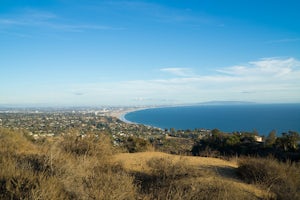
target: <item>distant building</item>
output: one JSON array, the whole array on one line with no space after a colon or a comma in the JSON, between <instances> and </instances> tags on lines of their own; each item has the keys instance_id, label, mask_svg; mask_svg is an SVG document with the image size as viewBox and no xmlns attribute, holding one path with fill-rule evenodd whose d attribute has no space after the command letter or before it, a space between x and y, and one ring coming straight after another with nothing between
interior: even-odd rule
<instances>
[{"instance_id":1,"label":"distant building","mask_svg":"<svg viewBox=\"0 0 300 200\"><path fill-rule=\"evenodd\" d=\"M258 142L263 142L263 138L260 136L254 136L255 141Z\"/></svg>"}]
</instances>

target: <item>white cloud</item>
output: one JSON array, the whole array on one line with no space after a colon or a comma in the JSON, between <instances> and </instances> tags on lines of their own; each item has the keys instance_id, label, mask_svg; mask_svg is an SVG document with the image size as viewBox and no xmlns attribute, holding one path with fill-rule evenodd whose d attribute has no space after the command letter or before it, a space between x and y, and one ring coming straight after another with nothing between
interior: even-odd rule
<instances>
[{"instance_id":1,"label":"white cloud","mask_svg":"<svg viewBox=\"0 0 300 200\"><path fill-rule=\"evenodd\" d=\"M265 58L258 61L254 61L250 62L245 65L243 65L228 67L222 69L216 70L219 72L230 76L252 77L256 77L268 78L270 77L266 77L264 76L278 77L276 78L283 77L288 77L289 75L293 76L295 72L296 73L299 72L300 62L300 61L297 60L293 58L282 59L278 58Z\"/></svg>"},{"instance_id":2,"label":"white cloud","mask_svg":"<svg viewBox=\"0 0 300 200\"><path fill-rule=\"evenodd\" d=\"M165 79L140 80L136 80L117 82L95 83L87 85L75 85L70 89L78 91L86 95L78 95L73 101L95 103L124 105L135 104L163 104L182 103L199 102L215 100L231 100L244 101L267 102L300 102L300 68L299 61L293 58L288 58L284 59L278 58L268 58L250 62L244 65L232 66L215 70L215 73L204 76L190 73L192 70L188 68L165 68L160 71L165 73L166 72L173 76Z\"/></svg>"},{"instance_id":3,"label":"white cloud","mask_svg":"<svg viewBox=\"0 0 300 200\"><path fill-rule=\"evenodd\" d=\"M116 82L104 82L85 84L60 86L60 91L55 87L47 89L48 93L43 96L34 98L42 101L43 97L47 101L51 100L54 102L61 98L64 104L89 105L117 105L158 104L188 103L218 100L252 101L259 102L300 102L300 61L294 58L267 58L256 61L252 61L243 65L231 66L220 69L216 69L214 73L207 75L192 74L186 77L186 73L192 71L192 69L186 68L169 68L161 69L161 73L169 73L171 77L163 79L139 80L132 80ZM37 90L36 94L42 94L43 87L39 89L42 91ZM24 102L26 99L26 95L24 95ZM11 98L10 102L15 102Z\"/></svg>"},{"instance_id":4,"label":"white cloud","mask_svg":"<svg viewBox=\"0 0 300 200\"><path fill-rule=\"evenodd\" d=\"M52 21L58 18L54 13L42 11L33 10L29 9L31 10L26 9L21 13L17 14L12 17L13 16L2 18L0 18L0 24L8 26L35 26L40 25L47 22Z\"/></svg>"},{"instance_id":5,"label":"white cloud","mask_svg":"<svg viewBox=\"0 0 300 200\"><path fill-rule=\"evenodd\" d=\"M193 74L192 70L189 68L164 68L160 69L160 71L169 73L173 75L180 76L192 76Z\"/></svg>"},{"instance_id":6,"label":"white cloud","mask_svg":"<svg viewBox=\"0 0 300 200\"><path fill-rule=\"evenodd\" d=\"M179 103L190 102L198 102L210 100L238 100L264 102L300 102L300 61L293 58L265 58L260 60L249 62L244 65L234 66L218 69L212 74L204 76L190 73L192 70L188 68L165 68L160 71L167 72L175 76L168 79L155 79L147 81L143 80L131 81L120 83L120 85L124 91L128 91L127 95L133 94L136 96L155 99L164 98L171 98Z\"/></svg>"},{"instance_id":7,"label":"white cloud","mask_svg":"<svg viewBox=\"0 0 300 200\"><path fill-rule=\"evenodd\" d=\"M8 29L14 27L20 27L20 26L24 27L43 28L56 30L70 32L80 32L86 30L121 30L121 28L115 28L108 26L86 23L82 23L74 22L70 19L65 19L55 14L55 13L37 10L25 9L24 11L14 16L5 17L0 18L0 25L2 25L1 29Z\"/></svg>"}]
</instances>

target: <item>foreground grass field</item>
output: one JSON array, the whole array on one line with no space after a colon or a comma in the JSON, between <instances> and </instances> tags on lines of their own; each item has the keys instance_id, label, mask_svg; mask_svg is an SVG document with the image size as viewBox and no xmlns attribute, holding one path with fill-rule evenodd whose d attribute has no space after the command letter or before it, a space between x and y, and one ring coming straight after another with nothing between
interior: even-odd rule
<instances>
[{"instance_id":1,"label":"foreground grass field","mask_svg":"<svg viewBox=\"0 0 300 200\"><path fill-rule=\"evenodd\" d=\"M174 198L183 199L263 199L268 197L267 192L254 185L245 183L240 180L236 173L238 166L236 160L228 161L216 158L183 156L174 155L158 152L143 152L134 154L124 153L118 154L114 156L115 161L121 162L126 170L134 174L142 174L141 179L147 179L156 178L157 183L152 183L152 189L148 195L153 195L153 192L162 193L155 196L155 199L164 199L166 196L169 200ZM167 184L162 184L163 180L162 179L169 179ZM167 187L165 192L163 191L163 187ZM154 177L156 176L160 176L160 178ZM142 182L145 180L139 180ZM152 191L156 189L157 191Z\"/></svg>"},{"instance_id":2,"label":"foreground grass field","mask_svg":"<svg viewBox=\"0 0 300 200\"><path fill-rule=\"evenodd\" d=\"M152 151L133 153L125 153L121 150L113 147L109 138L103 134L90 134L83 138L77 136L76 132L49 140L34 141L23 132L4 129L0 129L0 199L146 199L270 199L299 199L299 166L288 164L279 163L273 160L260 160L256 158L236 159L229 161L214 158L181 156ZM268 166L272 166L273 173L268 173ZM288 192L289 196L281 195ZM293 179L287 178L292 174ZM258 164L263 163L264 167ZM279 183L284 183L284 187ZM279 191L284 188L283 192Z\"/></svg>"}]
</instances>

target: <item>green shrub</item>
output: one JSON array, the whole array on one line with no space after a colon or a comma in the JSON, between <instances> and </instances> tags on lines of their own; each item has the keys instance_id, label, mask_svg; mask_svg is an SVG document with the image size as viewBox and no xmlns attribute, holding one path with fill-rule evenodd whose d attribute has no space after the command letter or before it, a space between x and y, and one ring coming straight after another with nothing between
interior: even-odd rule
<instances>
[{"instance_id":1,"label":"green shrub","mask_svg":"<svg viewBox=\"0 0 300 200\"><path fill-rule=\"evenodd\" d=\"M141 152L143 152L149 150L151 148L151 144L146 140L141 138L135 137L128 137L124 144L125 149L130 153Z\"/></svg>"}]
</instances>

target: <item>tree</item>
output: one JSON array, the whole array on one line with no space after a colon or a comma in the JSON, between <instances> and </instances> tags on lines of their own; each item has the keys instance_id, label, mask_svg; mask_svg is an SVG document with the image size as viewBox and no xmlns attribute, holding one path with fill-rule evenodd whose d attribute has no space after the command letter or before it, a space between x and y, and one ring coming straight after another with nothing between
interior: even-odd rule
<instances>
[{"instance_id":1,"label":"tree","mask_svg":"<svg viewBox=\"0 0 300 200\"><path fill-rule=\"evenodd\" d=\"M265 145L269 147L273 146L275 144L276 138L276 130L272 130L269 134L266 139Z\"/></svg>"},{"instance_id":2,"label":"tree","mask_svg":"<svg viewBox=\"0 0 300 200\"><path fill-rule=\"evenodd\" d=\"M292 150L297 150L298 148L298 141L300 141L300 137L299 133L298 133L294 131L289 131L288 134L288 147Z\"/></svg>"},{"instance_id":3,"label":"tree","mask_svg":"<svg viewBox=\"0 0 300 200\"><path fill-rule=\"evenodd\" d=\"M298 149L298 142L300 139L300 134L294 131L290 131L287 133L282 133L282 137L277 138L275 143L277 147L283 149L285 151L294 151Z\"/></svg>"},{"instance_id":4,"label":"tree","mask_svg":"<svg viewBox=\"0 0 300 200\"><path fill-rule=\"evenodd\" d=\"M240 137L237 135L233 134L229 136L226 140L226 145L231 146L232 146L236 145L240 143Z\"/></svg>"}]
</instances>

